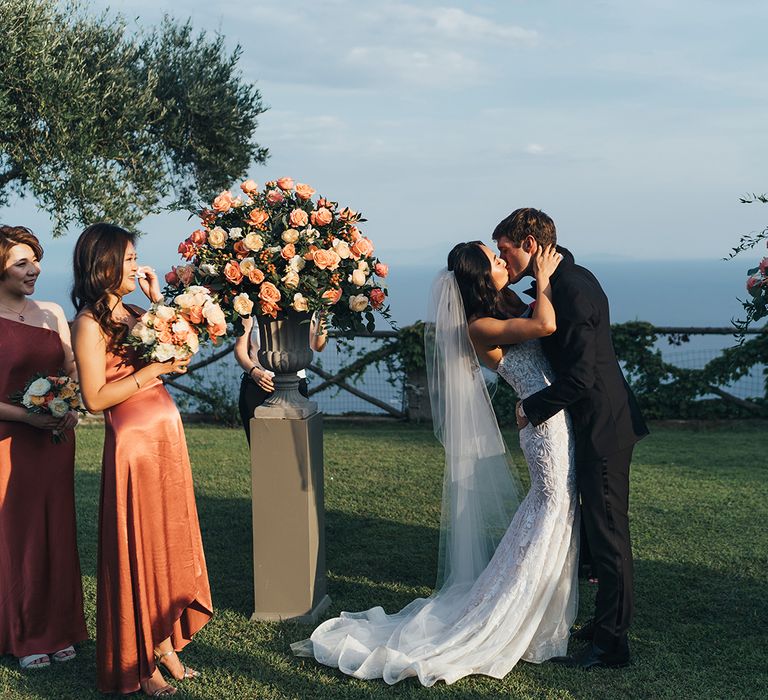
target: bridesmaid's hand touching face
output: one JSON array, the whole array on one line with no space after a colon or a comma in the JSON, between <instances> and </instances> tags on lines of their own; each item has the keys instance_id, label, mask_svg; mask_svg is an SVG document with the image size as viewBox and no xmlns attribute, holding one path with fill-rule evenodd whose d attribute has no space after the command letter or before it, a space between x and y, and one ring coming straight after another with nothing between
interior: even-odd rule
<instances>
[{"instance_id":1,"label":"bridesmaid's hand touching face","mask_svg":"<svg viewBox=\"0 0 768 700\"><path fill-rule=\"evenodd\" d=\"M155 270L148 266L140 266L136 274L140 288L151 302L155 302L162 301L163 297L160 288L158 276Z\"/></svg>"}]
</instances>

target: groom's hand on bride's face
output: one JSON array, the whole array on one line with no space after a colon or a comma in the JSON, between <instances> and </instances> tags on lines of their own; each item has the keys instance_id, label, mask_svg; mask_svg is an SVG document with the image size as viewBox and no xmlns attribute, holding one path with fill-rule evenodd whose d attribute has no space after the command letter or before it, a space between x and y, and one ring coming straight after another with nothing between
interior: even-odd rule
<instances>
[{"instance_id":1,"label":"groom's hand on bride's face","mask_svg":"<svg viewBox=\"0 0 768 700\"><path fill-rule=\"evenodd\" d=\"M521 429L525 427L530 423L524 412L521 401L517 401L515 413L518 428Z\"/></svg>"}]
</instances>

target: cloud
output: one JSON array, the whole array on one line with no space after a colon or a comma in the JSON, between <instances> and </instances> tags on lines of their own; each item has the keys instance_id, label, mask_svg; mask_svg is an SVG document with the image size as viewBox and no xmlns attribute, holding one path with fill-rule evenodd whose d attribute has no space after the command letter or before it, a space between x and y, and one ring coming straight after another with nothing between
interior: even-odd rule
<instances>
[{"instance_id":1,"label":"cloud","mask_svg":"<svg viewBox=\"0 0 768 700\"><path fill-rule=\"evenodd\" d=\"M524 151L531 155L538 155L543 153L546 151L545 147L537 143L530 143L524 147Z\"/></svg>"}]
</instances>

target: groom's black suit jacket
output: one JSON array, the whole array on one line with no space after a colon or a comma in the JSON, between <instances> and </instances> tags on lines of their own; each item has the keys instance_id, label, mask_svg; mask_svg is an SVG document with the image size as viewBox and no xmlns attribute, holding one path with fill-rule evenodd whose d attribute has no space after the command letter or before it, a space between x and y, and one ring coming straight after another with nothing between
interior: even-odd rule
<instances>
[{"instance_id":1,"label":"groom's black suit jacket","mask_svg":"<svg viewBox=\"0 0 768 700\"><path fill-rule=\"evenodd\" d=\"M567 409L572 419L579 452L586 457L602 458L629 447L647 434L648 430L634 396L625 379L616 358L611 336L608 300L595 276L587 269L575 264L573 256L567 249L557 247L564 257L550 279L557 326L555 333L542 339L543 350L555 373L554 383L523 400L523 410L531 423L536 426L563 409Z\"/></svg>"}]
</instances>

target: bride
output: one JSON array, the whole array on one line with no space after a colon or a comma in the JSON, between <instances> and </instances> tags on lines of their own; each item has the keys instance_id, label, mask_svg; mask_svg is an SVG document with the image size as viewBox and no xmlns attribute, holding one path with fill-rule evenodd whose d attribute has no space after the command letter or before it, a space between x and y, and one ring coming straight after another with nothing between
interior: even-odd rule
<instances>
[{"instance_id":1,"label":"bride","mask_svg":"<svg viewBox=\"0 0 768 700\"><path fill-rule=\"evenodd\" d=\"M534 261L537 296L532 314L509 289L505 262L479 241L458 244L448 256L448 265L434 281L425 343L435 433L445 448L446 464L444 478L438 587L429 598L414 600L399 612L388 616L381 607L333 618L317 626L310 639L290 645L295 654L310 657L360 679L383 678L389 685L415 675L425 687L441 680L448 684L473 673L503 678L520 659L536 664L565 653L576 612L577 505L572 434L567 414L562 411L540 425L520 430L520 443L529 469L531 486L521 503L521 488L510 466L477 358L495 371L523 398L550 384L551 370L536 339L555 332L555 320L549 278L562 258L553 248L541 249Z\"/></svg>"}]
</instances>

